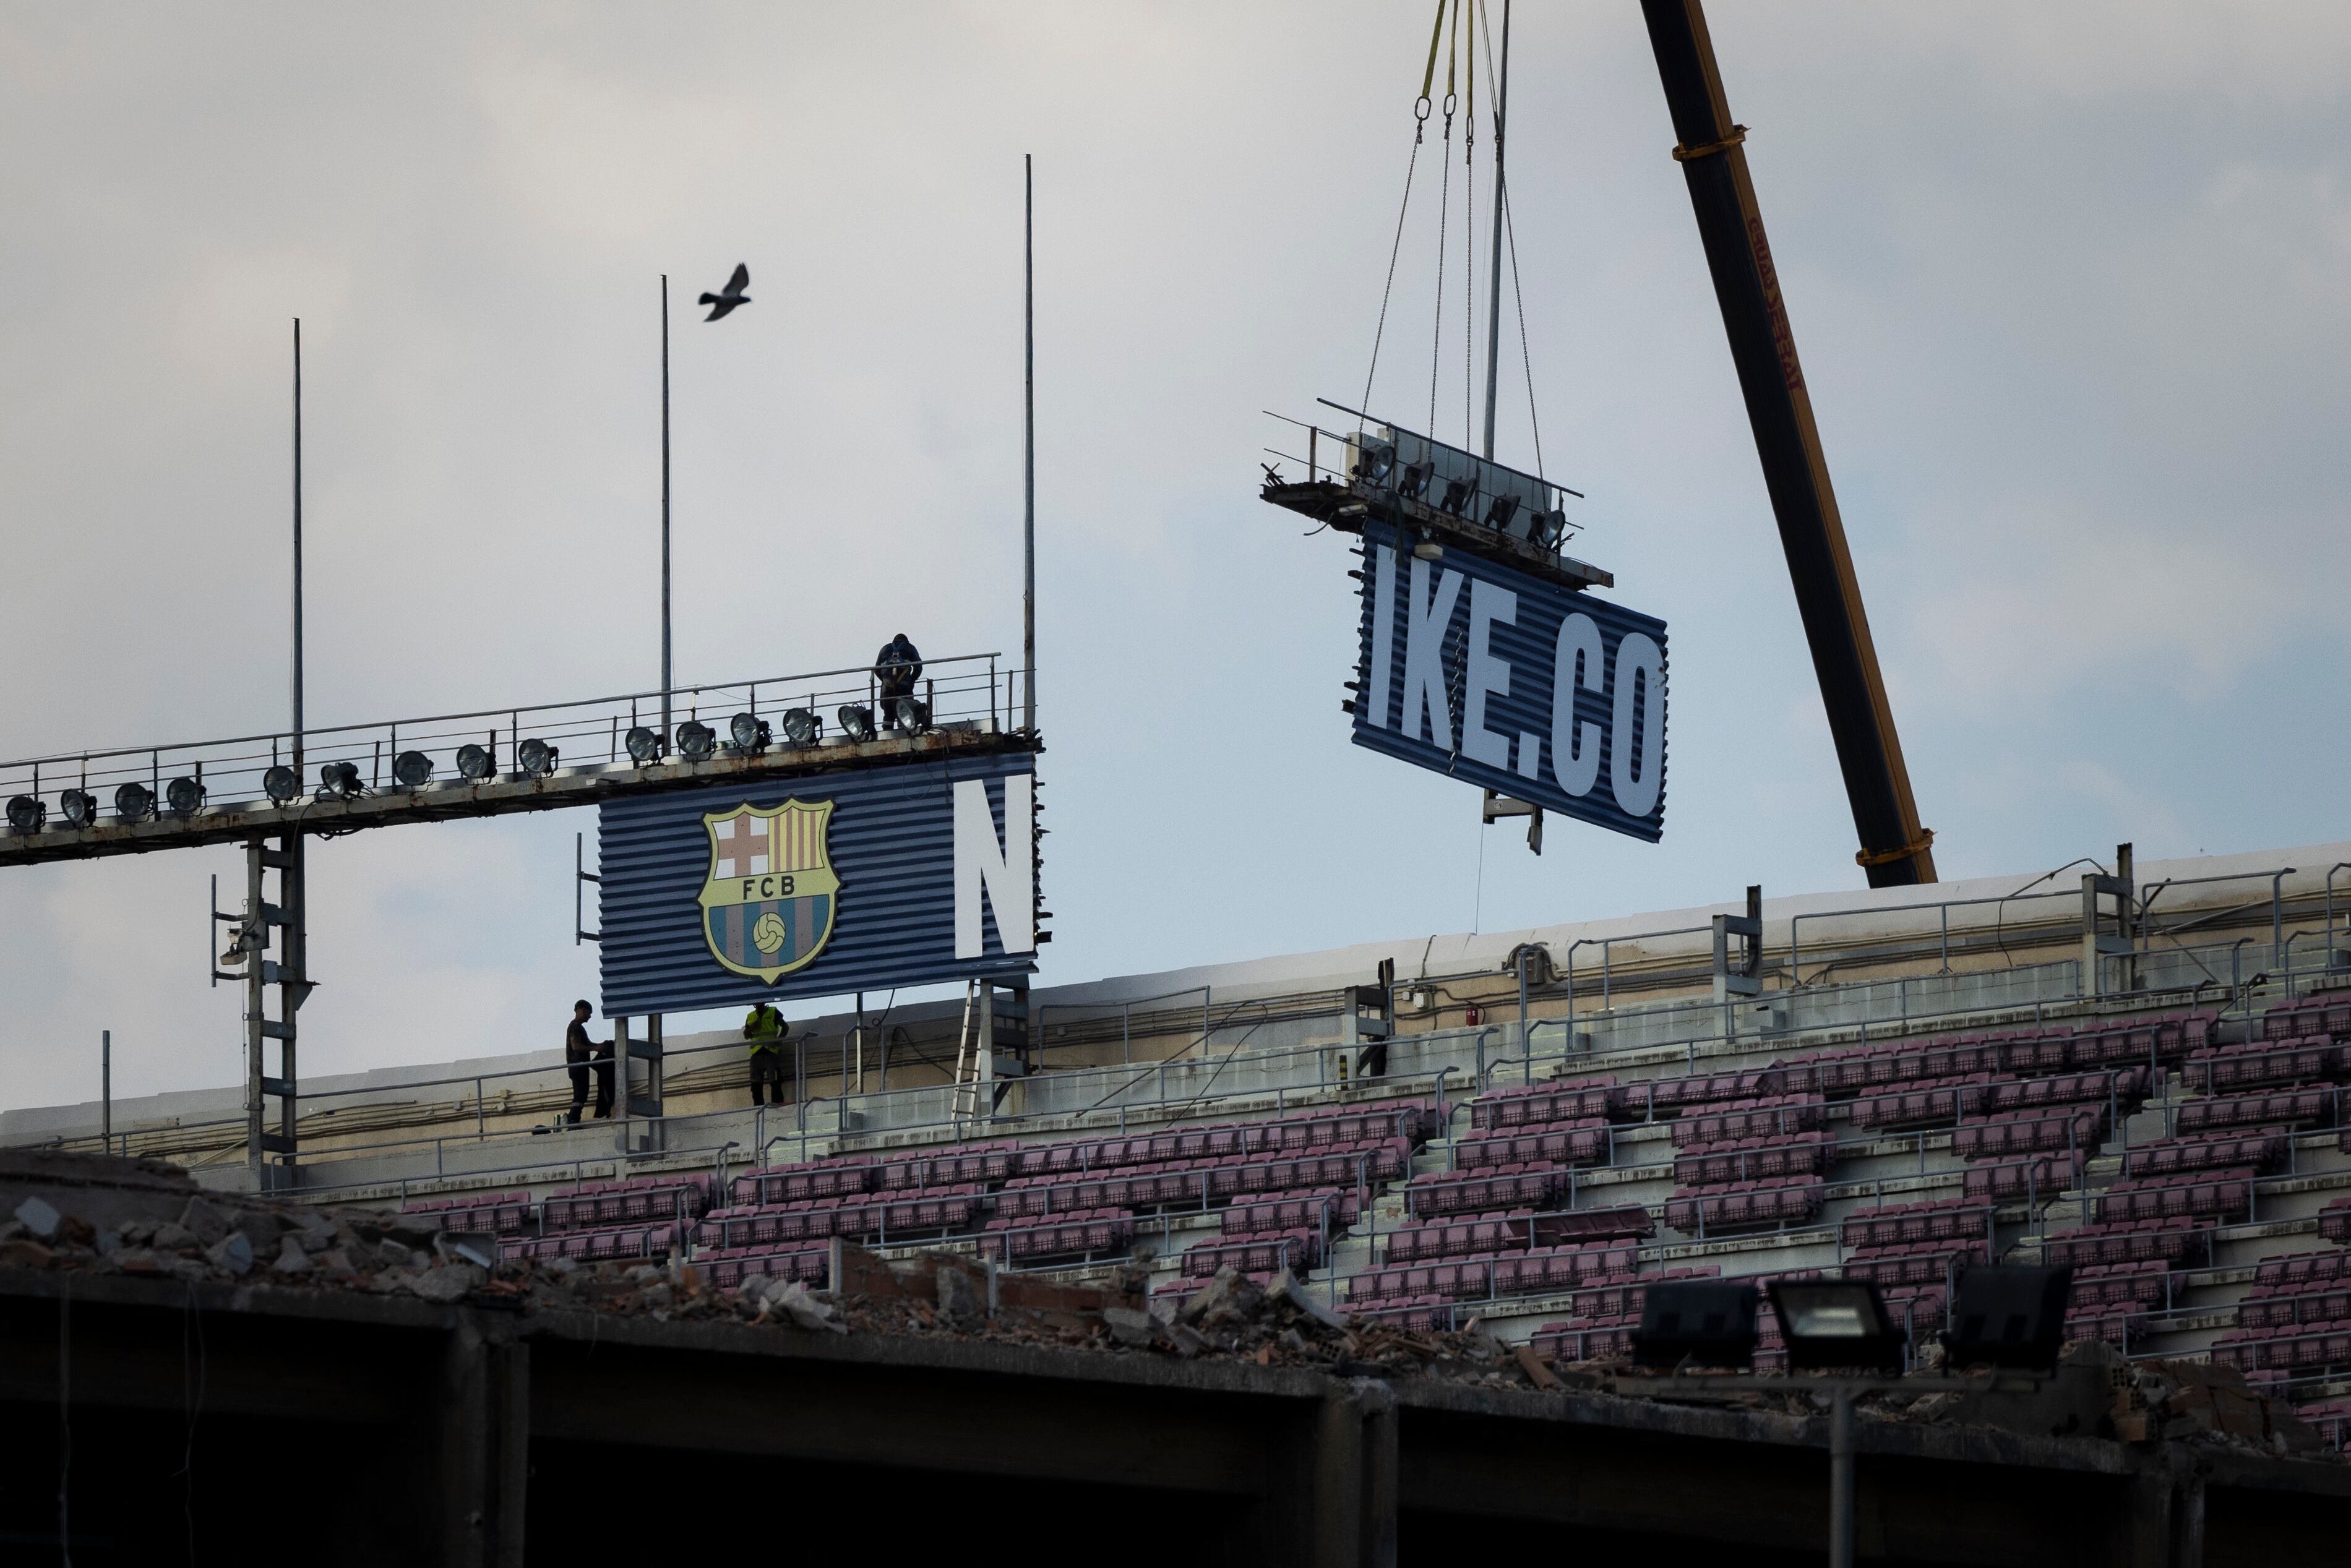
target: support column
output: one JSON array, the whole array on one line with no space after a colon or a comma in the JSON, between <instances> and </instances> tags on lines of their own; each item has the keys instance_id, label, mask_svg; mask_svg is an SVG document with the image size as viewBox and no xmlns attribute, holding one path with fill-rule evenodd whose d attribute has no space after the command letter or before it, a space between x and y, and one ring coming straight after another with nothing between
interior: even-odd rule
<instances>
[{"instance_id":1,"label":"support column","mask_svg":"<svg viewBox=\"0 0 2351 1568\"><path fill-rule=\"evenodd\" d=\"M632 1117L660 1118L664 1114L663 1076L664 1054L663 1016L656 1014L647 1016L644 1040L641 1042L629 1042L624 1053L616 1030L615 1054L623 1058L622 1068L625 1113ZM642 1079L636 1070L636 1063L644 1064Z\"/></svg>"},{"instance_id":2,"label":"support column","mask_svg":"<svg viewBox=\"0 0 2351 1568\"><path fill-rule=\"evenodd\" d=\"M520 1568L524 1561L529 1427L529 1346L510 1339L486 1339L474 1313L461 1311L444 1350L438 1426L438 1469L442 1503L440 1562L460 1568Z\"/></svg>"},{"instance_id":3,"label":"support column","mask_svg":"<svg viewBox=\"0 0 2351 1568\"><path fill-rule=\"evenodd\" d=\"M1393 1393L1384 1384L1360 1378L1337 1385L1325 1399L1313 1423L1311 1457L1304 1479L1306 1494L1294 1528L1302 1535L1306 1560L1316 1568L1393 1568L1396 1562L1397 1461L1397 1408Z\"/></svg>"}]
</instances>

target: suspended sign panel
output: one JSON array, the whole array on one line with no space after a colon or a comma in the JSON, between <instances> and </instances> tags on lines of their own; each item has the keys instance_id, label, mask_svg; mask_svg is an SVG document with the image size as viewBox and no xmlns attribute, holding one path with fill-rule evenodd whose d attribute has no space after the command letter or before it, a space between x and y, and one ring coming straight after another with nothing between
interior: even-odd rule
<instances>
[{"instance_id":1,"label":"suspended sign panel","mask_svg":"<svg viewBox=\"0 0 2351 1568\"><path fill-rule=\"evenodd\" d=\"M1596 825L1655 842L1661 836L1666 768L1667 656L1665 622L1450 547L1429 560L1413 555L1414 536L1376 518L1364 524L1363 608L1353 738L1357 744Z\"/></svg>"},{"instance_id":2,"label":"suspended sign panel","mask_svg":"<svg viewBox=\"0 0 2351 1568\"><path fill-rule=\"evenodd\" d=\"M601 808L601 988L604 1012L622 1017L1032 972L1037 944L1034 755L1025 751L609 802Z\"/></svg>"}]
</instances>

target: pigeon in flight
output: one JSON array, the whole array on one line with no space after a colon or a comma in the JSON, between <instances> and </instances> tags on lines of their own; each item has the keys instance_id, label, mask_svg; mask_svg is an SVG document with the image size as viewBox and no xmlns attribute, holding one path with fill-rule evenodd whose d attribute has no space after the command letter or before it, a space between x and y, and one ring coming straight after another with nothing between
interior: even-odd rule
<instances>
[{"instance_id":1,"label":"pigeon in flight","mask_svg":"<svg viewBox=\"0 0 2351 1568\"><path fill-rule=\"evenodd\" d=\"M698 303L714 307L705 321L715 321L726 315L739 305L751 303L750 298L743 292L748 284L747 265L739 263L721 293L704 292L700 297Z\"/></svg>"}]
</instances>

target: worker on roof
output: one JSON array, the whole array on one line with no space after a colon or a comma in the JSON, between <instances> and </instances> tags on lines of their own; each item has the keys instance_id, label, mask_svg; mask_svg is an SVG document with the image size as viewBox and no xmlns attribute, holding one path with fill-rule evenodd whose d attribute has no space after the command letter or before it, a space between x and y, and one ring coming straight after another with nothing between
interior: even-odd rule
<instances>
[{"instance_id":1,"label":"worker on roof","mask_svg":"<svg viewBox=\"0 0 2351 1568\"><path fill-rule=\"evenodd\" d=\"M921 654L903 631L880 649L873 670L880 703L882 723L885 728L919 728L923 727L912 710L920 706L914 695L924 667Z\"/></svg>"},{"instance_id":2,"label":"worker on roof","mask_svg":"<svg viewBox=\"0 0 2351 1568\"><path fill-rule=\"evenodd\" d=\"M773 1104L780 1106L786 1103L782 1046L788 1028L778 1009L765 1000L755 1005L747 1015L742 1034L749 1043L750 1086L755 1107L767 1103L762 1094L772 1086Z\"/></svg>"},{"instance_id":3,"label":"worker on roof","mask_svg":"<svg viewBox=\"0 0 2351 1568\"><path fill-rule=\"evenodd\" d=\"M591 1066L597 1082L596 1119L609 1119L612 1112L615 1094L612 1041L593 1041L589 1036L585 1025L594 1011L590 1002L581 998L575 1002L573 1016L565 1036L565 1058L573 1094L565 1120L574 1126L580 1122L587 1099Z\"/></svg>"}]
</instances>

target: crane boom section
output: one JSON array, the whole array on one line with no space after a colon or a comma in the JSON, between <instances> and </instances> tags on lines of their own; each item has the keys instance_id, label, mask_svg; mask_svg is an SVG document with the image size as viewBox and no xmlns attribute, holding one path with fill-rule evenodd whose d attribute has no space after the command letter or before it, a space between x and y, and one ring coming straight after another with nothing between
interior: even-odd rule
<instances>
[{"instance_id":1,"label":"crane boom section","mask_svg":"<svg viewBox=\"0 0 2351 1568\"><path fill-rule=\"evenodd\" d=\"M1809 397L1742 146L1745 130L1731 120L1699 0L1642 0L1676 135L1675 158L1682 164L1738 372L1862 848L1857 857L1874 887L1934 883L1931 835L1921 827Z\"/></svg>"}]
</instances>

